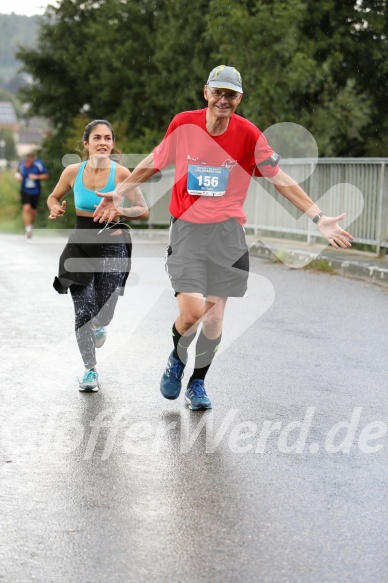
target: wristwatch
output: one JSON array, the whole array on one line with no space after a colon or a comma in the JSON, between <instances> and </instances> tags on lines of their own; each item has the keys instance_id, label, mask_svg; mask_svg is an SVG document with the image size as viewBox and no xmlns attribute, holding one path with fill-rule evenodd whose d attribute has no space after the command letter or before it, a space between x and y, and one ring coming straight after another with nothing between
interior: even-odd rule
<instances>
[{"instance_id":1,"label":"wristwatch","mask_svg":"<svg viewBox=\"0 0 388 583\"><path fill-rule=\"evenodd\" d=\"M312 218L313 223L318 223L319 219L326 214L322 211L317 214L317 215Z\"/></svg>"}]
</instances>

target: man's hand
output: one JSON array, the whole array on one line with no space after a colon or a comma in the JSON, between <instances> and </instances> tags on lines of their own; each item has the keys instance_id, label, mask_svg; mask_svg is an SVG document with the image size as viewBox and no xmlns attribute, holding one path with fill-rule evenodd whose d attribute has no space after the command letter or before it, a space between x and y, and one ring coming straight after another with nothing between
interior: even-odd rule
<instances>
[{"instance_id":1,"label":"man's hand","mask_svg":"<svg viewBox=\"0 0 388 583\"><path fill-rule=\"evenodd\" d=\"M63 201L61 205L57 204L53 205L53 206L50 210L50 214L48 218L51 219L55 219L62 216L65 212L66 208L66 201Z\"/></svg>"},{"instance_id":2,"label":"man's hand","mask_svg":"<svg viewBox=\"0 0 388 583\"><path fill-rule=\"evenodd\" d=\"M324 238L327 239L332 246L337 249L340 247L345 248L351 247L350 241L354 239L350 234L341 228L336 222L344 218L345 214L342 214L336 217L328 217L324 215L318 220L317 226L321 233Z\"/></svg>"},{"instance_id":3,"label":"man's hand","mask_svg":"<svg viewBox=\"0 0 388 583\"><path fill-rule=\"evenodd\" d=\"M96 208L94 212L94 222L115 222L119 217L118 210L121 204L123 197L118 194L117 191L112 191L108 193L101 193L96 191L97 196L101 197L102 199L100 203Z\"/></svg>"}]
</instances>

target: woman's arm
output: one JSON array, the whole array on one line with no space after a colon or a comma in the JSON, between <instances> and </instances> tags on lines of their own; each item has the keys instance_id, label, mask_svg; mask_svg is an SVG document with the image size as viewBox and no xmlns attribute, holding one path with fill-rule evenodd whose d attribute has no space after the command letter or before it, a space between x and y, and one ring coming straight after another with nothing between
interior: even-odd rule
<instances>
[{"instance_id":1,"label":"woman's arm","mask_svg":"<svg viewBox=\"0 0 388 583\"><path fill-rule=\"evenodd\" d=\"M75 176L79 166L79 164L75 165L72 165L68 167L63 171L59 180L52 193L48 196L47 205L50 211L49 219L55 219L62 216L65 212L66 206L66 201L64 201L60 204L61 200L71 189L74 183Z\"/></svg>"}]
</instances>

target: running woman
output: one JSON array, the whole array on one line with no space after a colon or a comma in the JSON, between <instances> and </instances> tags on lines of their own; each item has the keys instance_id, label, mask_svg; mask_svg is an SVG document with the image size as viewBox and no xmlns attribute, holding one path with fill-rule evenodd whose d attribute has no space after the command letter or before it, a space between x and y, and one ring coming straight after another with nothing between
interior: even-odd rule
<instances>
[{"instance_id":1,"label":"running woman","mask_svg":"<svg viewBox=\"0 0 388 583\"><path fill-rule=\"evenodd\" d=\"M61 256L59 264L59 273L53 284L58 293L67 293L69 288L74 304L76 337L85 368L85 373L79 383L79 391L97 392L99 385L95 349L102 346L106 338L106 327L112 320L119 295L123 294L130 267L132 245L128 226L123 224L122 220L131 219L143 219L148 217L147 205L139 188L133 189L127 198L132 203L132 207L115 209L118 210L104 226L93 221L93 212L101 200L94 191L108 192L113 190L130 176L130 171L112 159L118 152L115 147L115 136L111 124L105 120L94 120L86 126L83 136L84 162L70 165L63 172L53 191L48 197L47 204L50 211L49 219L54 220L63 216L66 210L66 201L61 199L73 188L76 213L76 222L75 227Z\"/></svg>"}]
</instances>

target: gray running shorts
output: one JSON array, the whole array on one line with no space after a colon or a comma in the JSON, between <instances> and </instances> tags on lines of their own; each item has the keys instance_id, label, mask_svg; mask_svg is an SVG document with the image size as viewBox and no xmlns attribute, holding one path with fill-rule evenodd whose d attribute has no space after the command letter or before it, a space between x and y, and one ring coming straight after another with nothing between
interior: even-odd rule
<instances>
[{"instance_id":1,"label":"gray running shorts","mask_svg":"<svg viewBox=\"0 0 388 583\"><path fill-rule=\"evenodd\" d=\"M170 242L166 252L166 270L170 278L172 286L176 293L200 293L204 296L215 295L221 297L242 297L246 294L249 269L249 257L244 228L233 218L222 222L203 224L190 223L179 219L172 218L170 228Z\"/></svg>"}]
</instances>

